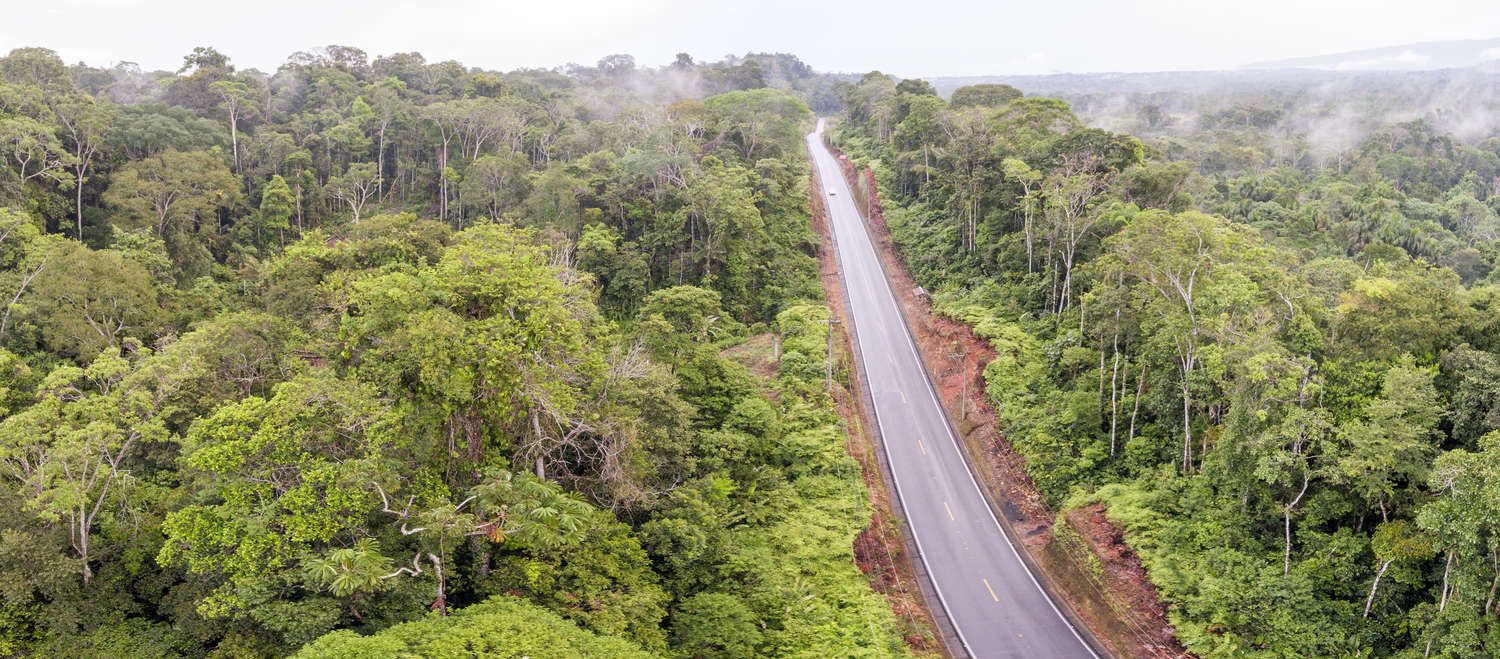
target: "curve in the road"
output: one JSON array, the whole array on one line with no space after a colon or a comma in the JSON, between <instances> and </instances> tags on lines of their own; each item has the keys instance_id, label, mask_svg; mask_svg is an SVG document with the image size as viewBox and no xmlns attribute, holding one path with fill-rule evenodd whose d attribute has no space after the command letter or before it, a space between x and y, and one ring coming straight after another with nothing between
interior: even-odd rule
<instances>
[{"instance_id":1,"label":"curve in the road","mask_svg":"<svg viewBox=\"0 0 1500 659\"><path fill-rule=\"evenodd\" d=\"M975 657L1077 658L1098 657L1032 575L986 500L965 459L922 363L863 221L837 163L820 138L826 123L820 118L817 129L806 141L824 190L830 228L861 364L898 499L938 598L969 654Z\"/></svg>"}]
</instances>

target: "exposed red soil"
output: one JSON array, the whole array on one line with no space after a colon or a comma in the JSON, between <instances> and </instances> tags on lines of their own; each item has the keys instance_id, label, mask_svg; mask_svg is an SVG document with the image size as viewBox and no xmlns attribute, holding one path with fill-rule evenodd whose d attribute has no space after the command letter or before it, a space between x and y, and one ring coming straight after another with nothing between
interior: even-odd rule
<instances>
[{"instance_id":1,"label":"exposed red soil","mask_svg":"<svg viewBox=\"0 0 1500 659\"><path fill-rule=\"evenodd\" d=\"M963 322L932 311L929 299L914 281L891 240L873 172L868 168L858 172L849 158L830 142L829 146L865 211L866 224L923 356L923 362L963 440L970 462L1013 534L1051 588L1100 641L1121 657L1182 657L1187 655L1175 636L1156 591L1137 558L1121 540L1121 533L1101 514L1088 514L1089 508L1070 512L1066 517L1097 560L1098 570L1088 567L1090 561L1056 540L1053 525L1058 515L1046 503L1025 470L1025 460L1008 442L984 393L983 368L995 356L992 348Z\"/></svg>"},{"instance_id":2,"label":"exposed red soil","mask_svg":"<svg viewBox=\"0 0 1500 659\"><path fill-rule=\"evenodd\" d=\"M1173 634L1165 606L1160 600L1139 558L1125 543L1121 531L1107 519L1103 505L1096 503L1066 512L1066 521L1084 540L1090 552L1100 561L1102 569L1093 575L1095 585L1110 598L1115 615L1126 625L1131 627L1131 635L1139 640L1139 656L1156 657L1190 657Z\"/></svg>"}]
</instances>

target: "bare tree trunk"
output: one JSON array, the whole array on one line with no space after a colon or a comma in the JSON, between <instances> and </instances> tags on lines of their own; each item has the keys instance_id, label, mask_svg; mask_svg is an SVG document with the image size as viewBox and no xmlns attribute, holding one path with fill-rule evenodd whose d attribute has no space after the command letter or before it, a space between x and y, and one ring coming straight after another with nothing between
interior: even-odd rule
<instances>
[{"instance_id":1,"label":"bare tree trunk","mask_svg":"<svg viewBox=\"0 0 1500 659\"><path fill-rule=\"evenodd\" d=\"M924 163L924 184L930 184L930 158L928 145L924 139L923 145Z\"/></svg>"},{"instance_id":2,"label":"bare tree trunk","mask_svg":"<svg viewBox=\"0 0 1500 659\"><path fill-rule=\"evenodd\" d=\"M1492 580L1492 582L1483 611L1487 615L1491 614L1491 609L1494 602L1497 586L1500 586L1500 555L1497 555L1496 550L1492 548L1492 571L1495 575Z\"/></svg>"},{"instance_id":3,"label":"bare tree trunk","mask_svg":"<svg viewBox=\"0 0 1500 659\"><path fill-rule=\"evenodd\" d=\"M235 104L231 103L230 111L232 146L232 158L235 174L240 174L240 162L238 153L237 134L237 110Z\"/></svg>"},{"instance_id":4,"label":"bare tree trunk","mask_svg":"<svg viewBox=\"0 0 1500 659\"><path fill-rule=\"evenodd\" d=\"M448 148L448 138L444 137L440 153L440 161L439 165L440 169L440 217L445 223L448 219L448 187L447 170Z\"/></svg>"},{"instance_id":5,"label":"bare tree trunk","mask_svg":"<svg viewBox=\"0 0 1500 659\"><path fill-rule=\"evenodd\" d=\"M1449 579L1454 561L1454 554L1451 547L1447 553L1447 558L1445 564L1445 569L1442 588L1442 593L1440 601L1439 612L1445 610L1449 597L1450 592L1449 585Z\"/></svg>"},{"instance_id":6,"label":"bare tree trunk","mask_svg":"<svg viewBox=\"0 0 1500 659\"><path fill-rule=\"evenodd\" d=\"M81 243L84 239L84 233L82 211L82 190L86 165L78 168L78 175L75 181L75 202L78 239Z\"/></svg>"},{"instance_id":7,"label":"bare tree trunk","mask_svg":"<svg viewBox=\"0 0 1500 659\"><path fill-rule=\"evenodd\" d=\"M1032 274L1034 270L1033 244L1032 223L1032 199L1030 195L1030 185L1023 182L1023 225L1028 263L1028 274Z\"/></svg>"},{"instance_id":8,"label":"bare tree trunk","mask_svg":"<svg viewBox=\"0 0 1500 659\"><path fill-rule=\"evenodd\" d=\"M1118 413L1119 388L1122 383L1119 378L1120 372L1120 353L1118 349L1118 331L1114 338L1114 356L1110 387L1111 399L1110 398L1111 412L1110 435L1110 456L1114 457L1116 450L1116 444ZM1128 377L1128 360L1126 365Z\"/></svg>"},{"instance_id":9,"label":"bare tree trunk","mask_svg":"<svg viewBox=\"0 0 1500 659\"><path fill-rule=\"evenodd\" d=\"M1449 600L1449 579L1453 563L1454 555L1450 547L1447 557L1442 587L1440 603L1438 611L1440 613L1444 611ZM1431 653L1432 640L1430 637L1425 646L1424 653L1424 657L1429 657Z\"/></svg>"},{"instance_id":10,"label":"bare tree trunk","mask_svg":"<svg viewBox=\"0 0 1500 659\"><path fill-rule=\"evenodd\" d=\"M433 554L429 553L429 558L433 564L436 573L438 588L437 603L443 616L447 616L446 589L445 578L441 559Z\"/></svg>"},{"instance_id":11,"label":"bare tree trunk","mask_svg":"<svg viewBox=\"0 0 1500 659\"><path fill-rule=\"evenodd\" d=\"M383 184L384 168L385 134L387 125L383 124L379 132L379 144L377 156L377 198L382 204L384 201L384 189Z\"/></svg>"},{"instance_id":12,"label":"bare tree trunk","mask_svg":"<svg viewBox=\"0 0 1500 659\"><path fill-rule=\"evenodd\" d=\"M83 569L83 582L85 586L89 583L93 575L88 563L89 559L88 554L88 527L85 522L86 516L84 505L80 502L78 516L78 520L74 527L79 541L78 550Z\"/></svg>"},{"instance_id":13,"label":"bare tree trunk","mask_svg":"<svg viewBox=\"0 0 1500 659\"><path fill-rule=\"evenodd\" d=\"M1362 617L1368 618L1371 607L1380 581L1383 575L1393 561L1392 558L1382 562L1373 583L1365 605Z\"/></svg>"},{"instance_id":14,"label":"bare tree trunk","mask_svg":"<svg viewBox=\"0 0 1500 659\"><path fill-rule=\"evenodd\" d=\"M1191 446L1192 442L1190 410L1191 402L1186 374L1185 372L1182 385L1184 432L1183 473L1190 473L1192 464L1191 461Z\"/></svg>"},{"instance_id":15,"label":"bare tree trunk","mask_svg":"<svg viewBox=\"0 0 1500 659\"><path fill-rule=\"evenodd\" d=\"M538 445L538 450L535 461L535 471L537 478L545 481L546 477L544 459L541 449L541 443L543 439L543 435L537 413L533 410L531 414L531 418Z\"/></svg>"},{"instance_id":16,"label":"bare tree trunk","mask_svg":"<svg viewBox=\"0 0 1500 659\"><path fill-rule=\"evenodd\" d=\"M1070 306L1071 298L1070 294L1071 290L1071 272L1075 255L1074 250L1070 247L1063 261L1064 267L1064 276L1057 311L1059 315Z\"/></svg>"},{"instance_id":17,"label":"bare tree trunk","mask_svg":"<svg viewBox=\"0 0 1500 659\"><path fill-rule=\"evenodd\" d=\"M20 286L10 302L6 307L2 317L0 315L0 339L3 339L8 326L8 322L12 309L31 282L44 268L47 260L44 258L36 270L28 276L24 278Z\"/></svg>"}]
</instances>

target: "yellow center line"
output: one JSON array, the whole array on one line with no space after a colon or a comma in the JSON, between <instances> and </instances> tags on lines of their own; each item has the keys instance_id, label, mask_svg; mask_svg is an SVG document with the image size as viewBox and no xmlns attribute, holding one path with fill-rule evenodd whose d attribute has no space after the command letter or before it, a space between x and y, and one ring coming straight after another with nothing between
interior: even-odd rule
<instances>
[{"instance_id":1,"label":"yellow center line","mask_svg":"<svg viewBox=\"0 0 1500 659\"><path fill-rule=\"evenodd\" d=\"M987 590L995 602L999 601L996 595L987 579L982 579Z\"/></svg>"},{"instance_id":2,"label":"yellow center line","mask_svg":"<svg viewBox=\"0 0 1500 659\"><path fill-rule=\"evenodd\" d=\"M944 501L944 506L947 513L951 520L956 521L950 508L948 502Z\"/></svg>"},{"instance_id":3,"label":"yellow center line","mask_svg":"<svg viewBox=\"0 0 1500 659\"><path fill-rule=\"evenodd\" d=\"M924 454L924 456L928 453L925 451L925 447L919 438L917 442L923 456Z\"/></svg>"},{"instance_id":4,"label":"yellow center line","mask_svg":"<svg viewBox=\"0 0 1500 659\"><path fill-rule=\"evenodd\" d=\"M903 403L903 404L907 404L907 400L905 396L903 391L897 391L900 396Z\"/></svg>"},{"instance_id":5,"label":"yellow center line","mask_svg":"<svg viewBox=\"0 0 1500 659\"><path fill-rule=\"evenodd\" d=\"M892 364L894 364L894 360L892 355L889 353L887 353L888 361Z\"/></svg>"}]
</instances>

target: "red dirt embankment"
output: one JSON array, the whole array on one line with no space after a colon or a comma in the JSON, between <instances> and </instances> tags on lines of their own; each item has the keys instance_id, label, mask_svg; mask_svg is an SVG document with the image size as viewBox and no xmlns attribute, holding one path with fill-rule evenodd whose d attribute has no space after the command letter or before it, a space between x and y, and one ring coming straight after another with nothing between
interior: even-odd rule
<instances>
[{"instance_id":1,"label":"red dirt embankment","mask_svg":"<svg viewBox=\"0 0 1500 659\"><path fill-rule=\"evenodd\" d=\"M1123 542L1121 532L1107 520L1100 505L1069 511L1060 516L1048 506L1025 471L1025 460L1006 440L995 413L984 394L983 369L994 356L993 349L965 323L932 311L925 293L917 286L892 242L883 215L878 186L872 169L859 170L830 140L826 139L865 214L866 224L922 354L924 364L963 440L968 457L998 514L1052 592L1118 657L1189 657L1176 639L1164 608L1138 559Z\"/></svg>"}]
</instances>

